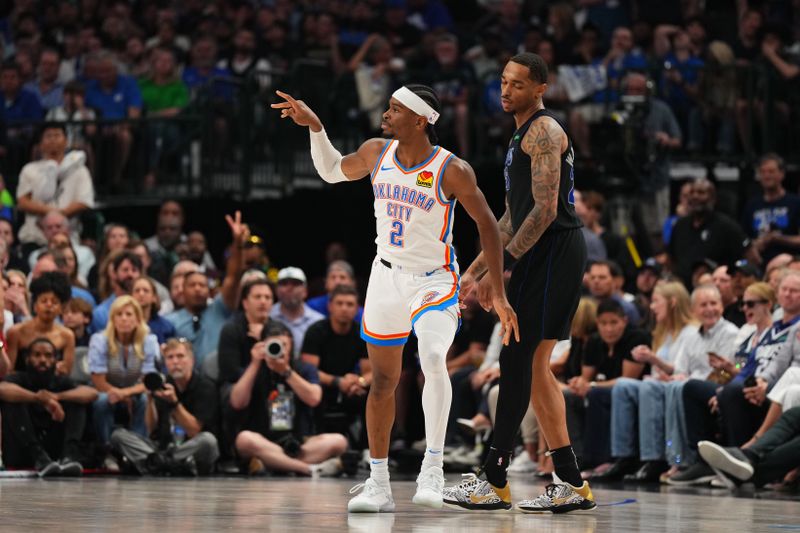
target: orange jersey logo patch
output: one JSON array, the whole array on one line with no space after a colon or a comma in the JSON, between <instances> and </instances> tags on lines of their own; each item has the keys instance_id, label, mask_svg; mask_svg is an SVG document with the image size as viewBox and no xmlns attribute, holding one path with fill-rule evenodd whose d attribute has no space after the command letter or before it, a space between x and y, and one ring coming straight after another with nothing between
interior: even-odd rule
<instances>
[{"instance_id":1,"label":"orange jersey logo patch","mask_svg":"<svg viewBox=\"0 0 800 533\"><path fill-rule=\"evenodd\" d=\"M432 172L428 171L423 171L418 174L416 184L421 187L432 188L434 177Z\"/></svg>"}]
</instances>

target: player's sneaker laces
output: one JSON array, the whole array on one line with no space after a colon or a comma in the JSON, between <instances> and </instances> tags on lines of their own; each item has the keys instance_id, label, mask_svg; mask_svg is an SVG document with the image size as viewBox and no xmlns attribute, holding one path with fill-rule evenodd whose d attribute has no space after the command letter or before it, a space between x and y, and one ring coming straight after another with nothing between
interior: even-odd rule
<instances>
[{"instance_id":1,"label":"player's sneaker laces","mask_svg":"<svg viewBox=\"0 0 800 533\"><path fill-rule=\"evenodd\" d=\"M512 505L511 501L510 490L508 483L502 488L493 487L483 475L463 474L464 480L457 485L443 489L443 503L473 510L484 510L511 509Z\"/></svg>"},{"instance_id":2,"label":"player's sneaker laces","mask_svg":"<svg viewBox=\"0 0 800 533\"><path fill-rule=\"evenodd\" d=\"M412 499L412 503L438 509L443 507L443 499L444 477L442 468L434 466L429 466L422 469L417 479L417 489L415 494Z\"/></svg>"},{"instance_id":3,"label":"player's sneaker laces","mask_svg":"<svg viewBox=\"0 0 800 533\"><path fill-rule=\"evenodd\" d=\"M554 482L546 486L545 493L532 500L524 500L518 503L517 507L520 511L528 513L552 513L557 514L575 511L592 511L596 506L593 495L588 483L585 480L581 487L575 487L568 483L562 482L554 477Z\"/></svg>"},{"instance_id":4,"label":"player's sneaker laces","mask_svg":"<svg viewBox=\"0 0 800 533\"><path fill-rule=\"evenodd\" d=\"M370 477L365 482L356 485L350 489L350 495L362 490L362 492L350 500L348 504L348 512L364 512L368 513L387 512L394 512L395 506L390 488L382 486Z\"/></svg>"}]
</instances>

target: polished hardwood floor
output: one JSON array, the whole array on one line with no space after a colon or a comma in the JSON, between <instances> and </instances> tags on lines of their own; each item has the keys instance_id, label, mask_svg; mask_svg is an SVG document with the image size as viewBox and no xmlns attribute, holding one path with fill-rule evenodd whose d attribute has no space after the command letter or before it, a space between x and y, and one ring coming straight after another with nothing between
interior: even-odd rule
<instances>
[{"instance_id":1,"label":"polished hardwood floor","mask_svg":"<svg viewBox=\"0 0 800 533\"><path fill-rule=\"evenodd\" d=\"M447 509L436 511L415 506L410 501L415 486L412 481L393 481L393 490L398 512L386 515L347 515L348 490L356 483L349 479L250 478L172 479L140 478L136 479L98 476L72 480L0 479L0 532L24 531L28 533L48 531L116 532L155 531L170 533L203 531L336 532L342 531L372 533L405 532L425 533L450 532L534 531L552 533L668 531L673 532L759 532L800 531L800 503L796 498L765 492L736 497L721 489L683 489L663 487L659 490L596 488L595 493L600 506L592 513L557 516L532 516L513 511L473 512ZM515 480L512 487L515 498L530 497L539 492L544 484ZM447 476L453 482L457 475Z\"/></svg>"}]
</instances>

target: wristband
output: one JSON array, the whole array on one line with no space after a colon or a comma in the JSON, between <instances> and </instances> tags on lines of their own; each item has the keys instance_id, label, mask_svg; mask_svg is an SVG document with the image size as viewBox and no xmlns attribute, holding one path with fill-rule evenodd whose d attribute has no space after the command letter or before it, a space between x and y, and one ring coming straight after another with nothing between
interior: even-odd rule
<instances>
[{"instance_id":1,"label":"wristband","mask_svg":"<svg viewBox=\"0 0 800 533\"><path fill-rule=\"evenodd\" d=\"M513 256L507 249L503 249L503 270L506 271L513 270L514 267L518 260L518 259Z\"/></svg>"},{"instance_id":2,"label":"wristband","mask_svg":"<svg viewBox=\"0 0 800 533\"><path fill-rule=\"evenodd\" d=\"M335 388L340 388L341 377L335 376L332 383Z\"/></svg>"},{"instance_id":3,"label":"wristband","mask_svg":"<svg viewBox=\"0 0 800 533\"><path fill-rule=\"evenodd\" d=\"M293 371L291 368L287 369L287 370L280 374L283 379L286 380L292 375Z\"/></svg>"}]
</instances>

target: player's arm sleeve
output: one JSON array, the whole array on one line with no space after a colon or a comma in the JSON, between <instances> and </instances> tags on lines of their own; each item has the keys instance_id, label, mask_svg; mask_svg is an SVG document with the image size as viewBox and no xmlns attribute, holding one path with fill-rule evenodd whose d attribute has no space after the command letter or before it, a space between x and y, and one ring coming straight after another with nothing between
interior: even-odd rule
<instances>
[{"instance_id":1,"label":"player's arm sleeve","mask_svg":"<svg viewBox=\"0 0 800 533\"><path fill-rule=\"evenodd\" d=\"M312 161L318 173L323 180L329 183L335 183L348 181L347 177L343 172L341 166L343 156L332 144L324 128L318 132L314 132L309 128Z\"/></svg>"}]
</instances>

